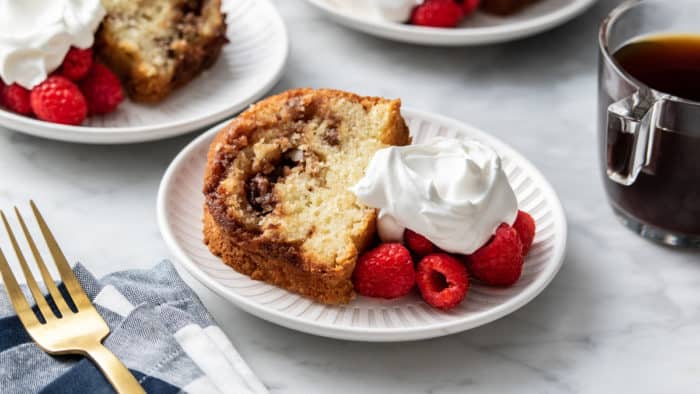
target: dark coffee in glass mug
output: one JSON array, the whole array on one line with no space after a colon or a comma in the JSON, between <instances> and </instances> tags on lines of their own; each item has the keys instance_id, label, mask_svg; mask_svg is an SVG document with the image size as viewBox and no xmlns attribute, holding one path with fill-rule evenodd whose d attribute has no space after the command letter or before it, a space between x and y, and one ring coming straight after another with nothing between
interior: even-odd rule
<instances>
[{"instance_id":1,"label":"dark coffee in glass mug","mask_svg":"<svg viewBox=\"0 0 700 394\"><path fill-rule=\"evenodd\" d=\"M599 140L605 188L614 211L627 226L645 236L672 245L700 247L700 0L636 0L625 3L612 12L603 24L600 34L599 113Z\"/></svg>"}]
</instances>

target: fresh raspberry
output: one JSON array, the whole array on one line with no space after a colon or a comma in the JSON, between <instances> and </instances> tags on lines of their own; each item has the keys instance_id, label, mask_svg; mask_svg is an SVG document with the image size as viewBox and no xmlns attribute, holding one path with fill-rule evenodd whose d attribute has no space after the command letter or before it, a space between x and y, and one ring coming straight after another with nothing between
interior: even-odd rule
<instances>
[{"instance_id":1,"label":"fresh raspberry","mask_svg":"<svg viewBox=\"0 0 700 394\"><path fill-rule=\"evenodd\" d=\"M459 4L460 2L464 17L465 16L469 15L472 13L477 9L481 2L481 0L459 0L458 2Z\"/></svg>"},{"instance_id":2,"label":"fresh raspberry","mask_svg":"<svg viewBox=\"0 0 700 394\"><path fill-rule=\"evenodd\" d=\"M469 257L469 268L472 275L487 285L498 286L510 286L517 282L521 275L523 264L522 245L516 229L504 224L497 229L495 234L488 243L479 249Z\"/></svg>"},{"instance_id":3,"label":"fresh raspberry","mask_svg":"<svg viewBox=\"0 0 700 394\"><path fill-rule=\"evenodd\" d=\"M419 234L411 230L407 229L404 232L404 242L411 251L417 255L421 256L425 256L429 254L433 253L437 251L437 249L433 243L426 238Z\"/></svg>"},{"instance_id":4,"label":"fresh raspberry","mask_svg":"<svg viewBox=\"0 0 700 394\"><path fill-rule=\"evenodd\" d=\"M91 48L83 49L72 47L66 55L60 68L58 74L63 76L71 80L76 81L80 80L86 76L92 67L93 61L93 52Z\"/></svg>"},{"instance_id":5,"label":"fresh raspberry","mask_svg":"<svg viewBox=\"0 0 700 394\"><path fill-rule=\"evenodd\" d=\"M32 89L30 96L31 107L38 118L47 121L57 123L73 125L78 125L86 118L87 112L87 104L85 98L76 85L68 79L62 76L51 76L37 86Z\"/></svg>"},{"instance_id":6,"label":"fresh raspberry","mask_svg":"<svg viewBox=\"0 0 700 394\"><path fill-rule=\"evenodd\" d=\"M429 304L434 307L446 310L453 308L463 301L466 295L469 285L468 273L463 264L453 257L447 254L441 253L426 256L419 263L416 276L417 285L424 300Z\"/></svg>"},{"instance_id":7,"label":"fresh raspberry","mask_svg":"<svg viewBox=\"0 0 700 394\"><path fill-rule=\"evenodd\" d=\"M88 102L89 112L92 114L105 114L113 111L125 97L118 77L108 68L100 63L95 63L89 73L80 83L80 88Z\"/></svg>"},{"instance_id":8,"label":"fresh raspberry","mask_svg":"<svg viewBox=\"0 0 700 394\"><path fill-rule=\"evenodd\" d=\"M456 27L458 23L462 20L463 16L462 8L453 0L427 0L413 9L410 22L415 25L434 27Z\"/></svg>"},{"instance_id":9,"label":"fresh raspberry","mask_svg":"<svg viewBox=\"0 0 700 394\"><path fill-rule=\"evenodd\" d=\"M409 293L415 284L415 272L410 253L404 246L398 243L385 243L367 252L358 259L353 275L353 282L356 290L362 295L390 299L400 297Z\"/></svg>"},{"instance_id":10,"label":"fresh raspberry","mask_svg":"<svg viewBox=\"0 0 700 394\"><path fill-rule=\"evenodd\" d=\"M523 250L522 251L523 256L527 255L533 243L535 235L536 229L536 225L534 219L527 213L523 211L518 211L517 217L513 227L517 232L521 241Z\"/></svg>"},{"instance_id":11,"label":"fresh raspberry","mask_svg":"<svg viewBox=\"0 0 700 394\"><path fill-rule=\"evenodd\" d=\"M33 112L30 103L30 91L15 83L10 85L3 85L0 94L0 103L8 109L16 113L23 115L29 115Z\"/></svg>"}]
</instances>

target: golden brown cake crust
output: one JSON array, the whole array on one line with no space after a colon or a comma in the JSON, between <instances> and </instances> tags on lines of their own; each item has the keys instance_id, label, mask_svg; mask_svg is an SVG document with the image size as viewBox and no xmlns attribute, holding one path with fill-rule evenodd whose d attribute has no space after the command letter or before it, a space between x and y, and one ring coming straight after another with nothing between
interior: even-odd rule
<instances>
[{"instance_id":1,"label":"golden brown cake crust","mask_svg":"<svg viewBox=\"0 0 700 394\"><path fill-rule=\"evenodd\" d=\"M254 253L246 247L246 243L237 242L231 237L227 236L209 213L205 204L204 211L204 240L213 254L221 258L224 263L239 272L249 276L253 279L263 281L327 304L341 304L349 302L353 296L353 285L348 275L334 272L330 273L307 271L283 258L276 258L263 254Z\"/></svg>"},{"instance_id":2,"label":"golden brown cake crust","mask_svg":"<svg viewBox=\"0 0 700 394\"><path fill-rule=\"evenodd\" d=\"M128 20L134 16L119 8L123 2L116 0L104 0L107 13L97 34L94 48L99 59L118 75L132 100L142 102L159 102L169 95L173 90L186 84L215 63L223 46L227 43L225 15L220 10L220 0L140 0L151 5L158 3L170 5L167 17L167 30L164 26L153 27L159 34L138 31L151 22L138 20Z\"/></svg>"},{"instance_id":3,"label":"golden brown cake crust","mask_svg":"<svg viewBox=\"0 0 700 394\"><path fill-rule=\"evenodd\" d=\"M209 149L203 189L206 201L204 209L205 241L212 252L223 259L225 263L240 272L312 298L320 302L332 304L348 302L353 295L351 277L357 257L375 239L376 211L365 207L365 215L353 228L352 244L330 260L322 254L304 247L305 239L286 239L282 231L275 231L275 227L262 228L259 224L268 215L273 214L285 218L278 208L266 208L265 203L275 204L268 198L261 198L262 206L257 206L248 185L261 169L254 169L251 150L259 146L256 142L274 139L276 144L288 144L305 125L323 120L318 129L327 133L318 139L325 142L331 150L335 144L341 144L346 135L332 127L323 127L334 120L335 115L329 112L329 102L347 102L369 111L378 104L385 108L384 121L388 124L376 146L404 145L410 142L406 125L400 115L400 101L358 96L351 93L333 90L295 89L269 98L250 107L217 134ZM241 184L230 185L231 172L243 172ZM264 133L269 129L279 130L272 136ZM288 151L296 146L284 146ZM364 172L367 162L360 171Z\"/></svg>"}]
</instances>

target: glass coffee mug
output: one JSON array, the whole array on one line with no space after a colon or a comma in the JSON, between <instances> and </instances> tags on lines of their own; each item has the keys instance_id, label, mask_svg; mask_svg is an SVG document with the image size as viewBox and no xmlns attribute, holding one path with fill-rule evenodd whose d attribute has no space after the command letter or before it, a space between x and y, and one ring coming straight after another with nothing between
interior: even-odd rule
<instances>
[{"instance_id":1,"label":"glass coffee mug","mask_svg":"<svg viewBox=\"0 0 700 394\"><path fill-rule=\"evenodd\" d=\"M623 3L609 15L603 23L599 36L600 53L599 84L599 143L605 187L610 202L616 214L626 226L644 236L669 245L692 247L700 247L700 0L636 0Z\"/></svg>"}]
</instances>

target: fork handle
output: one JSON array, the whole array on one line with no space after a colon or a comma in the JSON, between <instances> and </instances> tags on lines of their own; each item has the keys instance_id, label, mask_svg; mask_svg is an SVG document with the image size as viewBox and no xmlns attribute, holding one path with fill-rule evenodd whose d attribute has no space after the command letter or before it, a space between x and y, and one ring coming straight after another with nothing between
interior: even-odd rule
<instances>
[{"instance_id":1,"label":"fork handle","mask_svg":"<svg viewBox=\"0 0 700 394\"><path fill-rule=\"evenodd\" d=\"M91 359L99 368L116 391L121 394L124 393L146 393L142 387L131 373L121 361L107 348L103 344L98 344L86 349L87 357Z\"/></svg>"}]
</instances>

